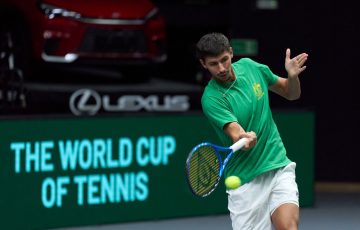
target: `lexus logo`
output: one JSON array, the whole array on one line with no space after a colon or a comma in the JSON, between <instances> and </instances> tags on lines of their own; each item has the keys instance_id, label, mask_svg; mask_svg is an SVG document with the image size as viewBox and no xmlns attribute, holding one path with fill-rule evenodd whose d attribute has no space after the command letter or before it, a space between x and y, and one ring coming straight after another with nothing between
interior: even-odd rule
<instances>
[{"instance_id":1,"label":"lexus logo","mask_svg":"<svg viewBox=\"0 0 360 230\"><path fill-rule=\"evenodd\" d=\"M135 112L143 110L147 111L162 112L183 112L189 110L190 106L189 100L189 96L185 95L167 95L163 96L155 95L142 96L140 95L125 95L118 97L111 97L108 95L101 95L97 92L91 89L79 89L72 94L69 103L70 109L73 113L73 114L78 116L83 115L93 115L97 114L99 110L103 110L107 112L120 112L124 111L131 112Z\"/></svg>"},{"instance_id":2,"label":"lexus logo","mask_svg":"<svg viewBox=\"0 0 360 230\"><path fill-rule=\"evenodd\" d=\"M99 94L95 91L90 89L80 89L73 93L70 99L70 109L73 113L74 114L78 116L83 115L94 115L100 110L101 106L101 98Z\"/></svg>"}]
</instances>

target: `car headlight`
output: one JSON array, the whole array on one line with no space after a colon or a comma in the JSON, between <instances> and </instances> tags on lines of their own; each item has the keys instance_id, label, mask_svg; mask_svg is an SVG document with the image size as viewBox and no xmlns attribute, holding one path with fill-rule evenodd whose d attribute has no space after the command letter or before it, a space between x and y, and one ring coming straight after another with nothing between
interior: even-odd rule
<instances>
[{"instance_id":1,"label":"car headlight","mask_svg":"<svg viewBox=\"0 0 360 230\"><path fill-rule=\"evenodd\" d=\"M148 20L150 20L155 19L158 15L159 17L158 10L159 9L155 8L151 10L145 17L146 22Z\"/></svg>"},{"instance_id":2,"label":"car headlight","mask_svg":"<svg viewBox=\"0 0 360 230\"><path fill-rule=\"evenodd\" d=\"M61 8L56 6L44 3L42 3L39 5L42 12L51 19L55 18L56 17L63 17L76 18L80 18L81 16L79 13Z\"/></svg>"}]
</instances>

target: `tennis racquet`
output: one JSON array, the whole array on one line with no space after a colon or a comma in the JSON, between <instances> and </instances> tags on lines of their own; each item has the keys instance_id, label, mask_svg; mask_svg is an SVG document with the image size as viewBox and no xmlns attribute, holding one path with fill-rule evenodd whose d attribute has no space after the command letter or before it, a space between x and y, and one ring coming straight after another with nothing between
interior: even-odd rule
<instances>
[{"instance_id":1,"label":"tennis racquet","mask_svg":"<svg viewBox=\"0 0 360 230\"><path fill-rule=\"evenodd\" d=\"M201 197L205 197L211 194L215 189L219 183L220 179L227 164L233 153L241 149L245 144L248 138L242 138L231 146L229 147L223 147L215 145L211 143L205 142L198 145L193 148L189 154L186 161L186 176L189 187L193 194ZM228 153L224 161L223 162L220 153L223 152Z\"/></svg>"}]
</instances>

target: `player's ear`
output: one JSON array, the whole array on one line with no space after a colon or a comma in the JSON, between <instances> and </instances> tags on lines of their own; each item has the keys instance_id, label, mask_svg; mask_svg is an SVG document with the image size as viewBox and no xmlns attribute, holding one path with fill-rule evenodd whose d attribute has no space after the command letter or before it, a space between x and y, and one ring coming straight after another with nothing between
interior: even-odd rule
<instances>
[{"instance_id":1,"label":"player's ear","mask_svg":"<svg viewBox=\"0 0 360 230\"><path fill-rule=\"evenodd\" d=\"M229 52L232 59L233 57L233 49L234 48L230 47Z\"/></svg>"},{"instance_id":2,"label":"player's ear","mask_svg":"<svg viewBox=\"0 0 360 230\"><path fill-rule=\"evenodd\" d=\"M201 64L204 69L208 69L207 68L203 59L199 59L199 60Z\"/></svg>"}]
</instances>

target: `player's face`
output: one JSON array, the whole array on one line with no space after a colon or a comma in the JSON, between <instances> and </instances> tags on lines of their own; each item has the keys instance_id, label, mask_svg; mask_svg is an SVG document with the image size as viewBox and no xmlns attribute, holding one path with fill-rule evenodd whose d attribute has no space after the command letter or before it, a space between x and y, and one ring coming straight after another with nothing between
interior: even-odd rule
<instances>
[{"instance_id":1,"label":"player's face","mask_svg":"<svg viewBox=\"0 0 360 230\"><path fill-rule=\"evenodd\" d=\"M212 57L212 56L207 57L203 60L199 60L204 68L208 70L214 79L220 82L229 82L233 80L234 80L234 78L231 64L231 60L233 56L232 50L228 51L226 51L221 54L217 56Z\"/></svg>"}]
</instances>

